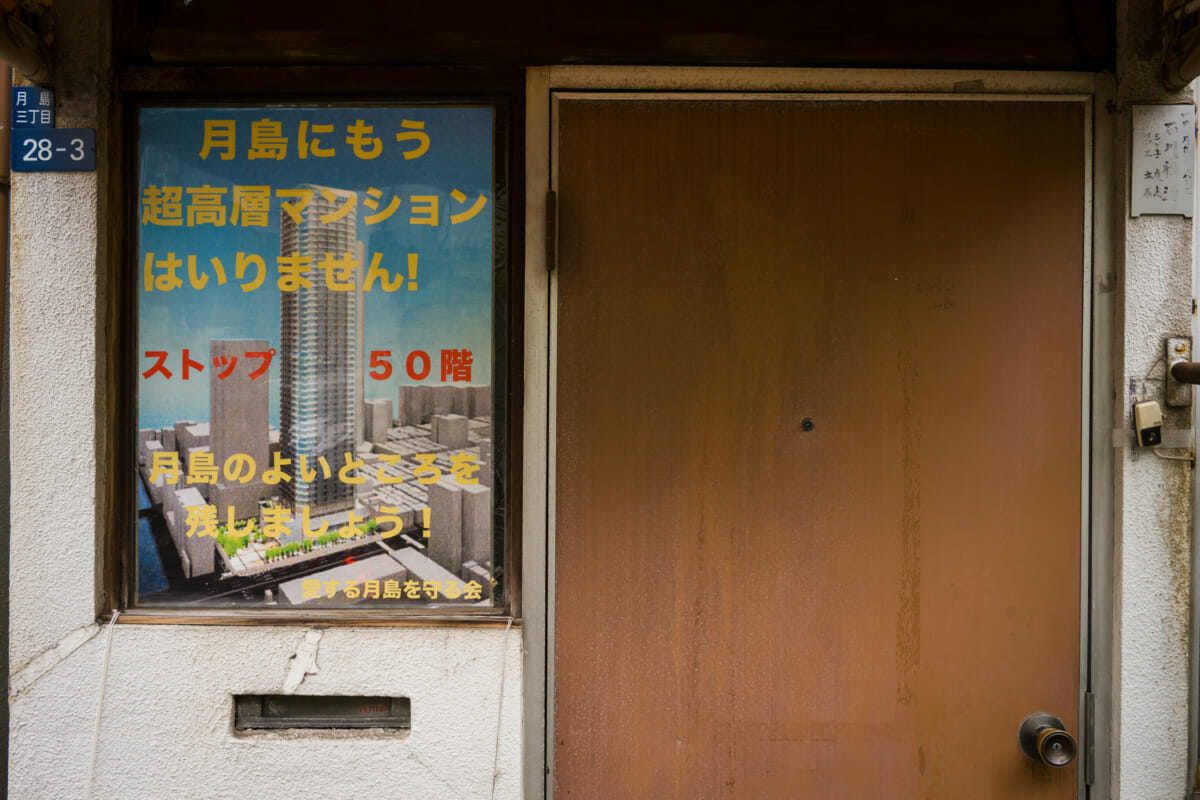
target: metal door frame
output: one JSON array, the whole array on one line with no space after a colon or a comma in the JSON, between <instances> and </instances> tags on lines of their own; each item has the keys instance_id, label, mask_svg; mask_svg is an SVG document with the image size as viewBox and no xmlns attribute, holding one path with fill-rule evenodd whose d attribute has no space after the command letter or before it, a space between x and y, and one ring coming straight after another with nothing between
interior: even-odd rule
<instances>
[{"instance_id":1,"label":"metal door frame","mask_svg":"<svg viewBox=\"0 0 1200 800\"><path fill-rule=\"evenodd\" d=\"M1078 798L1108 798L1111 779L1113 525L1114 521L1113 462L1115 290L1117 270L1112 224L1124 198L1115 181L1112 81L1106 74L1041 72L737 68L612 67L555 66L529 68L526 87L526 149L524 415L523 523L524 723L523 786L526 800L553 800L554 587L557 277L551 268L555 232L546 195L556 184L556 105L558 96L603 99L694 99L701 95L723 99L1033 101L1079 102L1085 106L1084 239L1081 381L1081 550L1078 730L1082 760L1078 775Z\"/></svg>"}]
</instances>

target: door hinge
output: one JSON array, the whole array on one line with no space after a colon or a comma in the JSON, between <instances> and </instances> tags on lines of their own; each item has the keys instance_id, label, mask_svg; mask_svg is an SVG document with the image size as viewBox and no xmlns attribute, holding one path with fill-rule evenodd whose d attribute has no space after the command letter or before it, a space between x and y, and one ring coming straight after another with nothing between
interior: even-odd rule
<instances>
[{"instance_id":1,"label":"door hinge","mask_svg":"<svg viewBox=\"0 0 1200 800\"><path fill-rule=\"evenodd\" d=\"M1086 786L1093 786L1095 777L1095 696L1091 691L1086 691L1084 698L1084 729L1083 733L1084 747L1084 778Z\"/></svg>"},{"instance_id":2,"label":"door hinge","mask_svg":"<svg viewBox=\"0 0 1200 800\"><path fill-rule=\"evenodd\" d=\"M546 194L545 213L545 254L547 271L552 272L557 269L557 199L555 191L551 190Z\"/></svg>"}]
</instances>

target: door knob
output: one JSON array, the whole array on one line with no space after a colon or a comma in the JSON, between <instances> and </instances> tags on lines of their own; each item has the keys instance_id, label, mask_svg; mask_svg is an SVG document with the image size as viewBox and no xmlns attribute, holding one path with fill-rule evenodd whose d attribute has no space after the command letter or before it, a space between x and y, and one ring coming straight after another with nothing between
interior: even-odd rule
<instances>
[{"instance_id":1,"label":"door knob","mask_svg":"<svg viewBox=\"0 0 1200 800\"><path fill-rule=\"evenodd\" d=\"M1036 712L1024 718L1019 730L1019 741L1022 752L1030 758L1052 767L1065 767L1075 759L1077 752L1077 744L1075 738L1065 730L1065 726L1060 718L1047 712Z\"/></svg>"},{"instance_id":2,"label":"door knob","mask_svg":"<svg viewBox=\"0 0 1200 800\"><path fill-rule=\"evenodd\" d=\"M1181 361L1176 361L1170 365L1170 373L1173 378L1180 383L1193 384L1200 384L1200 363Z\"/></svg>"}]
</instances>

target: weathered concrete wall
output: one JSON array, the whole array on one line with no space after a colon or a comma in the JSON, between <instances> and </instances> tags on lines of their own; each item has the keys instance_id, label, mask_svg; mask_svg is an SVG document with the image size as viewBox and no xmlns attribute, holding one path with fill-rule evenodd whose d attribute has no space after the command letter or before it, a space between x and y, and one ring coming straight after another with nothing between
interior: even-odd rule
<instances>
[{"instance_id":1,"label":"weathered concrete wall","mask_svg":"<svg viewBox=\"0 0 1200 800\"><path fill-rule=\"evenodd\" d=\"M96 492L96 370L97 282L97 173L14 173L11 192L10 292L11 426L12 511L12 595L10 664L16 666L55 643L71 630L95 619L94 581L90 577L94 555ZM67 41L76 40L79 46L61 59L56 81L59 127L96 126L99 16L92 8L75 20L68 16L62 23L60 50L67 51ZM80 565L89 572L89 580L61 580L61 564ZM19 547L19 542L36 531L40 549ZM20 612L40 606L46 617ZM70 519L69 529L59 523Z\"/></svg>"},{"instance_id":2,"label":"weathered concrete wall","mask_svg":"<svg viewBox=\"0 0 1200 800\"><path fill-rule=\"evenodd\" d=\"M1187 461L1170 461L1125 447L1117 451L1115 491L1113 741L1112 796L1124 800L1152 800L1183 797L1187 783L1188 733L1188 635L1190 591L1191 469ZM1191 93L1165 93L1158 78L1162 35L1155 21L1162 6L1135 0L1119 4L1116 178L1125 198L1118 216L1118 258L1124 261L1123 301L1118 303L1117 421L1124 430L1130 430L1131 381L1146 378L1149 388L1159 388L1165 375L1163 338L1192 335L1192 220L1179 216L1128 217L1130 104L1191 101ZM1166 429L1190 428L1190 411L1171 411L1166 416Z\"/></svg>"},{"instance_id":3,"label":"weathered concrete wall","mask_svg":"<svg viewBox=\"0 0 1200 800\"><path fill-rule=\"evenodd\" d=\"M332 629L324 631L300 693L394 695L412 698L412 732L404 738L359 733L234 736L232 729L231 694L281 692L306 629L301 627L117 626L113 628L91 797L156 800L164 798L339 797L517 798L521 796L521 629L487 628ZM97 406L97 376L105 365L97 308L105 282L97 273L105 215L102 173L18 174L13 181L11 280L11 490L10 797L43 800L84 797L108 634L96 630L97 503L106 477L96 450L109 412ZM60 126L97 127L102 3L62 0L56 4L58 65L55 78Z\"/></svg>"},{"instance_id":4,"label":"weathered concrete wall","mask_svg":"<svg viewBox=\"0 0 1200 800\"><path fill-rule=\"evenodd\" d=\"M162 800L166 798L403 797L485 799L493 796L493 766L498 770L494 798L520 798L520 631L499 629L325 629L298 693L410 696L413 729L406 738L354 732L233 735L231 693L281 693L307 629L285 628L114 625L93 785L93 798ZM9 797L38 800L84 797L107 633L103 629L38 678L39 669L13 675Z\"/></svg>"}]
</instances>

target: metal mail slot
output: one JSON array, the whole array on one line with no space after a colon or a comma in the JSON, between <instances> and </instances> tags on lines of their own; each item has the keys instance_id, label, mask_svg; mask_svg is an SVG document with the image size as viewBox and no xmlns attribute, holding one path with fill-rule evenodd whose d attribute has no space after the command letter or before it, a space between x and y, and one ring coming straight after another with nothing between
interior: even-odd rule
<instances>
[{"instance_id":1,"label":"metal mail slot","mask_svg":"<svg viewBox=\"0 0 1200 800\"><path fill-rule=\"evenodd\" d=\"M409 697L296 695L235 695L234 700L234 721L236 730L269 729L377 729L409 730L411 726L411 710Z\"/></svg>"}]
</instances>

